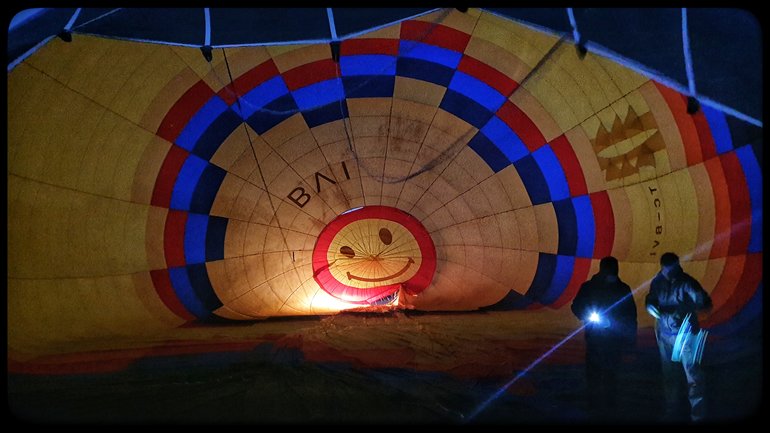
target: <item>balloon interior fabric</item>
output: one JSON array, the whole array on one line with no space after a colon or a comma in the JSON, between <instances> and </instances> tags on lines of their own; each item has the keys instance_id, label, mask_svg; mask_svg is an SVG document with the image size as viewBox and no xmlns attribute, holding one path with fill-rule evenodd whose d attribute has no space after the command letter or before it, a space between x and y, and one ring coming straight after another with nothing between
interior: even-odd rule
<instances>
[{"instance_id":1,"label":"balloon interior fabric","mask_svg":"<svg viewBox=\"0 0 770 433\"><path fill-rule=\"evenodd\" d=\"M55 36L8 71L8 345L18 353L55 350L62 342L143 335L191 324L330 314L350 309L387 307L429 311L567 310L580 285L597 271L600 259L611 254L620 261L621 276L634 290L639 306L662 253L672 250L712 296L714 308L704 323L713 337L736 331L760 315L763 281L761 128L703 102L695 113L688 112L688 95L600 54L578 50L570 33L551 33L483 9L442 9L387 24L336 41L211 48L209 62L198 47L140 42L73 33L70 42ZM640 306L640 326L652 324Z\"/></svg>"}]
</instances>

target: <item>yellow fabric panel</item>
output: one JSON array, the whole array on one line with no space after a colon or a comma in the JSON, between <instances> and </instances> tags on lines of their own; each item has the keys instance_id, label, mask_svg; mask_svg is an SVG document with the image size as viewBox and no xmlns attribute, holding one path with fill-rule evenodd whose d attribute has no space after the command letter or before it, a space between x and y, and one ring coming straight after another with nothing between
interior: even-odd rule
<instances>
[{"instance_id":1,"label":"yellow fabric panel","mask_svg":"<svg viewBox=\"0 0 770 433\"><path fill-rule=\"evenodd\" d=\"M336 216L345 211L353 207L346 195L344 195L342 190L336 186L335 187L322 189L321 193L316 195L314 199L320 200L324 205L325 218L319 220L319 224L321 224L325 221L330 221L332 217ZM284 203L285 206L292 205L293 207L293 203Z\"/></svg>"},{"instance_id":2,"label":"yellow fabric panel","mask_svg":"<svg viewBox=\"0 0 770 433\"><path fill-rule=\"evenodd\" d=\"M325 164L325 159L323 155L320 151L320 148L313 135L310 130L306 130L279 144L275 145L275 152L279 154L282 158L292 166L296 165L302 157L312 152L318 160ZM299 175L304 177L305 174L299 167L295 169Z\"/></svg>"},{"instance_id":3,"label":"yellow fabric panel","mask_svg":"<svg viewBox=\"0 0 770 433\"><path fill-rule=\"evenodd\" d=\"M399 193L396 207L409 210L409 212L419 220L423 220L422 215L426 215L423 209L424 204L418 207L417 204L424 194L425 190L418 185L412 182L407 181L400 184L402 185Z\"/></svg>"},{"instance_id":4,"label":"yellow fabric panel","mask_svg":"<svg viewBox=\"0 0 770 433\"><path fill-rule=\"evenodd\" d=\"M565 56L559 59L564 62L563 67L567 68L574 77L588 89L587 83L592 82L590 88L589 92L596 92L592 100L593 103L604 101L610 102L618 100L629 94L627 85L621 89L615 79L627 79L624 77L620 78L605 68L606 63L605 59L594 53L589 51L582 60L577 55ZM571 52L576 53L577 51L574 45L570 44ZM597 111L605 107L598 106Z\"/></svg>"},{"instance_id":5,"label":"yellow fabric panel","mask_svg":"<svg viewBox=\"0 0 770 433\"><path fill-rule=\"evenodd\" d=\"M531 68L515 55L495 44L486 40L472 36L465 50L465 54L478 60L496 69L511 79L519 83L524 79Z\"/></svg>"},{"instance_id":6,"label":"yellow fabric panel","mask_svg":"<svg viewBox=\"0 0 770 433\"><path fill-rule=\"evenodd\" d=\"M268 230L268 225L248 223L246 227L243 243L243 255L247 255L260 254L265 251L280 249L281 251L283 249L281 245L266 245L266 238Z\"/></svg>"},{"instance_id":7,"label":"yellow fabric panel","mask_svg":"<svg viewBox=\"0 0 770 433\"><path fill-rule=\"evenodd\" d=\"M485 246L483 249L483 256L481 257L482 263L481 265L482 273L497 282L504 286L507 286L507 282L501 279L503 272L503 268L509 264L503 262L501 253L502 249L498 247Z\"/></svg>"},{"instance_id":8,"label":"yellow fabric panel","mask_svg":"<svg viewBox=\"0 0 770 433\"><path fill-rule=\"evenodd\" d=\"M302 178L290 168L284 158L279 154L274 151L271 153L264 159L258 162L259 166L258 170L249 177L250 181L257 185L266 185L268 190L272 192L274 188L272 184L282 175L290 172L292 177L297 177L298 180Z\"/></svg>"},{"instance_id":9,"label":"yellow fabric panel","mask_svg":"<svg viewBox=\"0 0 770 433\"><path fill-rule=\"evenodd\" d=\"M495 174L489 166L478 154L469 147L466 146L461 148L457 156L454 160L456 163L460 164L472 180L464 186L463 190L467 190L470 188L474 187Z\"/></svg>"},{"instance_id":10,"label":"yellow fabric panel","mask_svg":"<svg viewBox=\"0 0 770 433\"><path fill-rule=\"evenodd\" d=\"M185 67L184 63L171 54L168 47L155 44L138 44L132 42L78 35L70 44L55 39L24 61L34 68L43 72L73 91L84 96L101 106L107 107L134 122L139 122L146 108L161 88Z\"/></svg>"},{"instance_id":11,"label":"yellow fabric panel","mask_svg":"<svg viewBox=\"0 0 770 433\"><path fill-rule=\"evenodd\" d=\"M391 114L392 98L379 97L368 97L366 98L350 98L346 99L346 103L350 117L363 116L388 116Z\"/></svg>"},{"instance_id":12,"label":"yellow fabric panel","mask_svg":"<svg viewBox=\"0 0 770 433\"><path fill-rule=\"evenodd\" d=\"M264 292L270 288L266 282L261 285L244 293L236 298L228 302L227 307L235 313L255 317L275 315L275 312L264 307L269 304L262 299L268 294Z\"/></svg>"},{"instance_id":13,"label":"yellow fabric panel","mask_svg":"<svg viewBox=\"0 0 770 433\"><path fill-rule=\"evenodd\" d=\"M276 147L285 142L309 130L309 129L301 113L297 112L281 122L260 136L262 137L269 146L275 150Z\"/></svg>"},{"instance_id":14,"label":"yellow fabric panel","mask_svg":"<svg viewBox=\"0 0 770 433\"><path fill-rule=\"evenodd\" d=\"M236 298L245 295L246 293L263 284L267 279L263 255L258 253L248 254L245 253L243 257L238 257L226 261L226 265L231 273L231 279L235 277L235 283L233 287L233 292ZM227 304L232 306L232 301Z\"/></svg>"},{"instance_id":15,"label":"yellow fabric panel","mask_svg":"<svg viewBox=\"0 0 770 433\"><path fill-rule=\"evenodd\" d=\"M648 82L648 78L632 70L603 57L595 54L589 51L586 58L590 57L595 60L596 64L604 70L610 78L614 84L618 87L620 94L625 95L640 87L646 82Z\"/></svg>"},{"instance_id":16,"label":"yellow fabric panel","mask_svg":"<svg viewBox=\"0 0 770 433\"><path fill-rule=\"evenodd\" d=\"M651 256L650 253L662 247L661 245L653 251L652 245L654 240L662 241L666 234L656 235L655 228L658 224L657 219L658 214L653 204L654 196L649 191L649 187L658 188L659 193L663 185L655 181L625 187L622 189L627 196L630 207L631 217L629 222L620 222L617 218L615 222L616 231L625 229L630 231L630 241L628 253L622 259L640 262L658 260L656 256ZM666 211L670 208L664 204L660 207L661 224L665 226L667 222Z\"/></svg>"},{"instance_id":17,"label":"yellow fabric panel","mask_svg":"<svg viewBox=\"0 0 770 433\"><path fill-rule=\"evenodd\" d=\"M436 128L443 132L452 136L454 140L445 144L441 147L435 147L433 148L441 149L452 146L456 147L459 143L466 144L476 133L478 129L461 119L441 109L436 112L431 125L431 129Z\"/></svg>"},{"instance_id":18,"label":"yellow fabric panel","mask_svg":"<svg viewBox=\"0 0 770 433\"><path fill-rule=\"evenodd\" d=\"M442 228L442 233L445 228L454 227L448 230L452 232L452 236L446 236L445 239L448 239L450 243L454 243L461 235L455 226L454 228L455 221L447 207L442 204L442 206L438 207L435 211L431 212L426 220L422 221L425 227L432 232Z\"/></svg>"},{"instance_id":19,"label":"yellow fabric panel","mask_svg":"<svg viewBox=\"0 0 770 433\"><path fill-rule=\"evenodd\" d=\"M246 182L243 179L228 172L225 176L216 195L209 214L216 216L229 217L232 215L232 211L241 190Z\"/></svg>"},{"instance_id":20,"label":"yellow fabric panel","mask_svg":"<svg viewBox=\"0 0 770 433\"><path fill-rule=\"evenodd\" d=\"M674 251L681 257L695 251L697 240L700 215L697 206L697 196L689 174L689 170L684 169L659 178L658 182L661 190L664 214L663 221L663 235L660 247L665 251Z\"/></svg>"},{"instance_id":21,"label":"yellow fabric panel","mask_svg":"<svg viewBox=\"0 0 770 433\"><path fill-rule=\"evenodd\" d=\"M465 266L470 269L472 269L481 275L487 276L482 271L484 261L483 252L483 247L478 243L465 243L464 248L466 261ZM475 291L477 288L469 284L470 291ZM474 223L466 223L470 225Z\"/></svg>"},{"instance_id":22,"label":"yellow fabric panel","mask_svg":"<svg viewBox=\"0 0 770 433\"><path fill-rule=\"evenodd\" d=\"M414 207L410 209L411 213L423 223L430 233L435 227L427 227L428 216L432 214L435 211L443 206L443 202L439 200L432 194L415 185L414 189L419 189L419 194L418 199L415 203ZM408 191L408 186L406 186L404 191Z\"/></svg>"},{"instance_id":23,"label":"yellow fabric panel","mask_svg":"<svg viewBox=\"0 0 770 433\"><path fill-rule=\"evenodd\" d=\"M544 251L540 249L540 238L539 227L535 207L527 207L514 210L515 219L519 228L521 243L520 249L524 251ZM556 227L549 227L549 230L552 230Z\"/></svg>"},{"instance_id":24,"label":"yellow fabric panel","mask_svg":"<svg viewBox=\"0 0 770 433\"><path fill-rule=\"evenodd\" d=\"M502 234L501 229L498 225L496 215L489 215L473 221L477 224L481 234L482 240L482 245L489 249L491 248L496 250L503 247ZM486 254L490 252L485 249Z\"/></svg>"},{"instance_id":25,"label":"yellow fabric panel","mask_svg":"<svg viewBox=\"0 0 770 433\"><path fill-rule=\"evenodd\" d=\"M211 51L215 59L224 59L225 53L227 57L227 62L221 61L216 62L216 64L204 78L207 83L213 82L217 85L211 87L218 90L230 85L231 81L235 81L245 73L270 59L270 54L265 47L243 47L239 48L216 48ZM235 96L231 88L229 95ZM202 55L198 49L200 55Z\"/></svg>"},{"instance_id":26,"label":"yellow fabric panel","mask_svg":"<svg viewBox=\"0 0 770 433\"><path fill-rule=\"evenodd\" d=\"M558 246L558 224L552 203L546 203L533 206L537 228L538 246L536 250L545 253L557 254Z\"/></svg>"},{"instance_id":27,"label":"yellow fabric panel","mask_svg":"<svg viewBox=\"0 0 770 433\"><path fill-rule=\"evenodd\" d=\"M305 44L290 44L288 45L283 45L267 46L265 47L269 53L274 59L284 54L289 53L293 51L300 50L306 48L311 45Z\"/></svg>"},{"instance_id":28,"label":"yellow fabric panel","mask_svg":"<svg viewBox=\"0 0 770 433\"><path fill-rule=\"evenodd\" d=\"M451 162L446 167L442 174L438 177L429 190L437 197L448 203L456 197L463 193L472 180L460 163L456 162Z\"/></svg>"},{"instance_id":29,"label":"yellow fabric panel","mask_svg":"<svg viewBox=\"0 0 770 433\"><path fill-rule=\"evenodd\" d=\"M131 191L130 200L137 203L141 203L150 204L155 187L156 181L164 160L171 146L171 144L157 136L152 136L150 142L145 146L136 166L136 170L132 177L133 182Z\"/></svg>"},{"instance_id":30,"label":"yellow fabric panel","mask_svg":"<svg viewBox=\"0 0 770 433\"><path fill-rule=\"evenodd\" d=\"M402 172L391 172L386 168L386 172L392 178L405 176L409 174L416 156L421 146L421 142L412 141L390 136L388 141L388 145L386 154L389 160L390 159L407 162L406 171ZM399 165L394 167L394 169L399 169L403 168Z\"/></svg>"},{"instance_id":31,"label":"yellow fabric panel","mask_svg":"<svg viewBox=\"0 0 770 433\"><path fill-rule=\"evenodd\" d=\"M282 314L287 315L305 314L307 307L307 301L303 299L301 304L290 304L285 302L290 298L294 288L298 287L301 281L296 270L292 269L273 279L268 281L276 296L281 301L273 305L279 306L279 310Z\"/></svg>"},{"instance_id":32,"label":"yellow fabric panel","mask_svg":"<svg viewBox=\"0 0 770 433\"><path fill-rule=\"evenodd\" d=\"M495 213L490 201L477 185L460 196L468 205L475 218L491 215Z\"/></svg>"},{"instance_id":33,"label":"yellow fabric panel","mask_svg":"<svg viewBox=\"0 0 770 433\"><path fill-rule=\"evenodd\" d=\"M172 59L179 60L195 73L199 79L203 79L208 86L215 92L218 92L230 83L229 78L226 73L214 73L214 71L221 71L222 66L226 68L224 60L224 56L221 49L212 49L212 62L207 61L199 48L176 46L167 46L170 51L168 58Z\"/></svg>"},{"instance_id":34,"label":"yellow fabric panel","mask_svg":"<svg viewBox=\"0 0 770 433\"><path fill-rule=\"evenodd\" d=\"M411 141L417 143L422 143L429 129L430 125L427 123L417 120L408 119L404 117L391 117L388 133L391 138Z\"/></svg>"},{"instance_id":35,"label":"yellow fabric panel","mask_svg":"<svg viewBox=\"0 0 770 433\"><path fill-rule=\"evenodd\" d=\"M389 136L395 139L408 140L417 143L421 143L425 137L430 126L430 125L421 121L417 120L408 119L404 117L391 117L388 132Z\"/></svg>"},{"instance_id":36,"label":"yellow fabric panel","mask_svg":"<svg viewBox=\"0 0 770 433\"><path fill-rule=\"evenodd\" d=\"M110 112L105 112L99 124L92 130L90 139L73 145L70 151L72 155L77 155L79 162L70 165L64 162L59 166L61 175L53 174L61 179L69 178L68 172L73 171L72 177L77 176L77 182L74 186L77 190L113 197L124 200L131 200L137 180L144 179L144 202L149 204L151 197L151 176L156 176L160 167L157 163L141 165L146 148L158 146L161 140ZM84 148L75 150L80 143ZM65 156L61 155L62 160L66 161Z\"/></svg>"},{"instance_id":37,"label":"yellow fabric panel","mask_svg":"<svg viewBox=\"0 0 770 433\"><path fill-rule=\"evenodd\" d=\"M304 314L310 313L312 306L312 301L314 293L309 292L310 286L307 285L308 277L312 281L312 268L309 264L306 266L298 268L296 272L291 272L286 274L287 283L293 288L286 294L286 306L295 310L300 311Z\"/></svg>"},{"instance_id":38,"label":"yellow fabric panel","mask_svg":"<svg viewBox=\"0 0 770 433\"><path fill-rule=\"evenodd\" d=\"M92 90L100 92L92 95L93 99L102 103L112 111L139 125L144 125L143 121L149 110L155 106L157 95L167 88L169 82L179 80L178 76L184 69L184 65L174 57L167 47L153 44L137 44L127 43L125 48L110 50L110 61L105 62L106 58L100 58L97 72L92 72L108 81ZM158 129L152 121L149 131L154 132ZM87 84L84 88L77 88L85 93ZM73 83L69 82L69 87L76 88ZM113 97L110 92L116 92ZM156 119L159 123L162 119Z\"/></svg>"},{"instance_id":39,"label":"yellow fabric panel","mask_svg":"<svg viewBox=\"0 0 770 433\"><path fill-rule=\"evenodd\" d=\"M388 152L388 157L385 161L384 172L389 179L403 179L408 175L412 166L411 160L405 160L398 158L398 156ZM404 182L382 182L382 195L392 197L398 199L403 188Z\"/></svg>"},{"instance_id":40,"label":"yellow fabric panel","mask_svg":"<svg viewBox=\"0 0 770 433\"><path fill-rule=\"evenodd\" d=\"M142 127L149 131L157 131L164 118L171 108L191 87L197 83L200 79L193 71L188 68L184 68L167 82L162 88L158 90L153 99L147 106L139 122Z\"/></svg>"},{"instance_id":41,"label":"yellow fabric panel","mask_svg":"<svg viewBox=\"0 0 770 433\"><path fill-rule=\"evenodd\" d=\"M270 152L270 148L258 134L247 124L243 123L234 129L232 133L221 143L209 161L227 171L229 171L244 152L249 152L253 156L255 153L260 161L263 158ZM248 176L247 173L244 177Z\"/></svg>"},{"instance_id":42,"label":"yellow fabric panel","mask_svg":"<svg viewBox=\"0 0 770 433\"><path fill-rule=\"evenodd\" d=\"M163 269L167 267L165 256L164 237L166 220L168 213L168 209L152 206L147 208L147 217L145 227L144 245L147 259L147 264L149 269Z\"/></svg>"},{"instance_id":43,"label":"yellow fabric panel","mask_svg":"<svg viewBox=\"0 0 770 433\"><path fill-rule=\"evenodd\" d=\"M517 250L522 248L520 227L518 223L516 212L511 211L495 214L495 226L500 232L500 246L507 249L513 249Z\"/></svg>"},{"instance_id":44,"label":"yellow fabric panel","mask_svg":"<svg viewBox=\"0 0 770 433\"><path fill-rule=\"evenodd\" d=\"M239 257L245 254L244 251L246 231L250 224L247 222L231 218L228 221L227 229L225 233L224 246L224 256L225 260L235 257Z\"/></svg>"},{"instance_id":45,"label":"yellow fabric panel","mask_svg":"<svg viewBox=\"0 0 770 433\"><path fill-rule=\"evenodd\" d=\"M543 106L545 111L551 115L558 127L559 134L575 126L585 118L579 117L589 110L584 107L584 112L579 112L577 104L583 103L581 96L574 94L575 83L571 80L567 80L557 72L557 68L546 64L545 69L533 75L522 87L528 91ZM564 81L558 81L561 77Z\"/></svg>"},{"instance_id":46,"label":"yellow fabric panel","mask_svg":"<svg viewBox=\"0 0 770 433\"><path fill-rule=\"evenodd\" d=\"M472 220L475 216L473 211L470 205L461 194L453 199L446 202L445 207L449 212L453 220L460 223ZM465 232L462 228L461 231L464 239L471 237L474 233ZM470 244L480 244L480 233L478 236L474 236L474 242Z\"/></svg>"},{"instance_id":47,"label":"yellow fabric panel","mask_svg":"<svg viewBox=\"0 0 770 433\"><path fill-rule=\"evenodd\" d=\"M232 289L233 286L230 280L230 276L227 272L227 268L225 264L225 260L219 260L215 261L209 261L205 262L205 266L209 281L214 292L219 300L225 305L233 296Z\"/></svg>"},{"instance_id":48,"label":"yellow fabric panel","mask_svg":"<svg viewBox=\"0 0 770 433\"><path fill-rule=\"evenodd\" d=\"M255 174L259 173L256 161L254 155L254 150L248 147L246 147L240 154L232 165L228 170L228 172L238 176L245 180L248 179ZM253 141L254 147L259 148L258 141ZM260 178L259 185L263 186Z\"/></svg>"},{"instance_id":49,"label":"yellow fabric panel","mask_svg":"<svg viewBox=\"0 0 770 433\"><path fill-rule=\"evenodd\" d=\"M613 214L615 226L615 232L611 255L615 257L620 261L628 261L632 260L629 255L632 239L632 234L630 229L637 223L634 219L635 215L632 213L631 202L625 189L609 189L607 191Z\"/></svg>"},{"instance_id":50,"label":"yellow fabric panel","mask_svg":"<svg viewBox=\"0 0 770 433\"><path fill-rule=\"evenodd\" d=\"M54 278L125 274L149 269L145 248L145 228L149 207L53 186L11 176L9 180L9 188L24 190L13 203L9 203L8 245L10 254L8 259L9 275L20 278Z\"/></svg>"},{"instance_id":51,"label":"yellow fabric panel","mask_svg":"<svg viewBox=\"0 0 770 433\"><path fill-rule=\"evenodd\" d=\"M298 230L293 225L295 218L303 211L292 203L281 202L276 204L275 217L281 228L285 230Z\"/></svg>"},{"instance_id":52,"label":"yellow fabric panel","mask_svg":"<svg viewBox=\"0 0 770 433\"><path fill-rule=\"evenodd\" d=\"M523 26L495 16L486 12L482 12L473 34L474 38L480 38L495 44L515 55L528 65L531 70L538 62L558 40L557 37L534 31Z\"/></svg>"},{"instance_id":53,"label":"yellow fabric panel","mask_svg":"<svg viewBox=\"0 0 770 433\"><path fill-rule=\"evenodd\" d=\"M347 122L341 119L311 128L311 131L315 138L317 143L323 147L324 146L331 143L340 142L344 141L347 147L347 136L345 130L345 126ZM350 130L350 125L347 123L348 135Z\"/></svg>"},{"instance_id":54,"label":"yellow fabric panel","mask_svg":"<svg viewBox=\"0 0 770 433\"><path fill-rule=\"evenodd\" d=\"M521 294L526 293L532 282L536 273L539 256L538 252L534 250L518 250L502 249L503 264L505 263L501 277L501 281L505 282L509 289Z\"/></svg>"},{"instance_id":55,"label":"yellow fabric panel","mask_svg":"<svg viewBox=\"0 0 770 433\"><path fill-rule=\"evenodd\" d=\"M272 47L267 48L271 54L279 72L282 73L300 66L320 60L331 58L331 52L329 44L310 44L294 49L280 52Z\"/></svg>"},{"instance_id":56,"label":"yellow fabric panel","mask_svg":"<svg viewBox=\"0 0 770 433\"><path fill-rule=\"evenodd\" d=\"M437 111L437 106L435 105L404 99L394 97L392 100L392 110L391 115L393 119L406 120L415 121L422 124L430 124L429 120L433 119ZM419 141L425 135L423 134L408 134L413 136ZM409 136L402 137L409 139Z\"/></svg>"},{"instance_id":57,"label":"yellow fabric panel","mask_svg":"<svg viewBox=\"0 0 770 433\"><path fill-rule=\"evenodd\" d=\"M226 195L237 194L234 202L228 214L224 215L229 218L245 221L249 221L258 200L262 198L264 191L263 189L254 185L249 182L239 182L235 179L228 181L226 185L223 181L223 187L227 186L229 190ZM226 180L232 176L228 174L225 178Z\"/></svg>"},{"instance_id":58,"label":"yellow fabric panel","mask_svg":"<svg viewBox=\"0 0 770 433\"><path fill-rule=\"evenodd\" d=\"M48 183L125 200L131 200L134 176L146 147L156 143L153 135L53 81L30 68L21 67L18 73L22 78L10 81L8 86L21 85L27 78L22 75L29 73L28 79L35 79L35 88L24 94L26 101L13 103L26 118L13 118L14 123L9 123L8 150L9 172ZM9 101L13 101L22 94L9 87ZM36 122L28 122L28 118L35 118ZM37 96L36 90L43 92Z\"/></svg>"},{"instance_id":59,"label":"yellow fabric panel","mask_svg":"<svg viewBox=\"0 0 770 433\"><path fill-rule=\"evenodd\" d=\"M396 76L393 94L394 99L398 99L415 102L431 106L438 107L443 98L446 88L432 83L406 77Z\"/></svg>"},{"instance_id":60,"label":"yellow fabric panel","mask_svg":"<svg viewBox=\"0 0 770 433\"><path fill-rule=\"evenodd\" d=\"M357 116L353 117L351 114L351 120L352 132L355 137L366 137L387 136L390 122L390 116Z\"/></svg>"},{"instance_id":61,"label":"yellow fabric panel","mask_svg":"<svg viewBox=\"0 0 770 433\"><path fill-rule=\"evenodd\" d=\"M353 142L353 147L356 154L358 156L359 164L360 166L362 160L372 157L384 157L387 146L387 137L383 136L384 137L358 137ZM366 173L366 168L370 168L369 172L372 171L370 166L364 164L364 167L358 167ZM379 171L381 174L381 167Z\"/></svg>"},{"instance_id":62,"label":"yellow fabric panel","mask_svg":"<svg viewBox=\"0 0 770 433\"><path fill-rule=\"evenodd\" d=\"M552 114L563 132L568 130L610 104L617 101L643 84L646 79L638 74L629 73L621 69L608 68L606 60L590 54L580 60L572 44L563 44L553 54L542 67L541 71L537 71L524 86L544 105L547 112ZM604 70L605 74L596 74L600 70ZM593 68L585 65L592 64Z\"/></svg>"},{"instance_id":63,"label":"yellow fabric panel","mask_svg":"<svg viewBox=\"0 0 770 433\"><path fill-rule=\"evenodd\" d=\"M548 111L544 107L535 95L531 94L525 87L518 87L509 100L526 114L530 118L540 131L547 143L561 135L564 132Z\"/></svg>"},{"instance_id":64,"label":"yellow fabric panel","mask_svg":"<svg viewBox=\"0 0 770 433\"><path fill-rule=\"evenodd\" d=\"M505 189L499 177L497 176L491 176L480 182L479 186L474 188L484 195L490 204L492 213L497 214L511 210L513 207L508 197Z\"/></svg>"},{"instance_id":65,"label":"yellow fabric panel","mask_svg":"<svg viewBox=\"0 0 770 433\"><path fill-rule=\"evenodd\" d=\"M106 342L118 337L143 335L149 337L168 326L169 313L159 316L148 310L136 294L136 282L132 274L126 274L91 278L8 279L8 346L24 351L33 351L66 353L72 350L72 340L94 340ZM143 295L151 295L147 289Z\"/></svg>"},{"instance_id":66,"label":"yellow fabric panel","mask_svg":"<svg viewBox=\"0 0 770 433\"><path fill-rule=\"evenodd\" d=\"M529 195L514 165L509 165L495 175L500 181L512 205L512 209L518 209L528 207L532 205Z\"/></svg>"},{"instance_id":67,"label":"yellow fabric panel","mask_svg":"<svg viewBox=\"0 0 770 433\"><path fill-rule=\"evenodd\" d=\"M267 226L267 232L264 238L264 244L262 251L266 253L272 252L281 253L280 257L290 253L286 243L286 238L281 229L276 226ZM268 271L268 275L270 275L270 271Z\"/></svg>"}]
</instances>

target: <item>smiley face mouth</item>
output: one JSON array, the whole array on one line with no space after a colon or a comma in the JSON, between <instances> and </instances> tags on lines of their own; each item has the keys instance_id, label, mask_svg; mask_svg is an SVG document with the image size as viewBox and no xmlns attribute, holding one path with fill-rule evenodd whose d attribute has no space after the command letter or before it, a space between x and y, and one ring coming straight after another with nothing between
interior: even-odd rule
<instances>
[{"instance_id":1,"label":"smiley face mouth","mask_svg":"<svg viewBox=\"0 0 770 433\"><path fill-rule=\"evenodd\" d=\"M366 282L380 282L392 279L397 277L403 274L407 271L411 264L415 263L413 259L410 257L404 267L396 273L390 276L379 278L369 278L361 277L354 275L347 271L347 276L349 280L356 280Z\"/></svg>"}]
</instances>

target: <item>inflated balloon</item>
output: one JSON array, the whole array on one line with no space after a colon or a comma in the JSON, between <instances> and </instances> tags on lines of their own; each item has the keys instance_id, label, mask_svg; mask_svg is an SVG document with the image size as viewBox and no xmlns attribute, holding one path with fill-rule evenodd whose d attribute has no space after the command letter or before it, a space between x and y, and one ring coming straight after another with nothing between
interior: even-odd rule
<instances>
[{"instance_id":1,"label":"inflated balloon","mask_svg":"<svg viewBox=\"0 0 770 433\"><path fill-rule=\"evenodd\" d=\"M465 13L449 8L340 41L335 59L329 44L281 45L214 49L209 63L198 49L76 35L70 43L55 38L8 73L9 325L13 338L33 340L54 334L112 333L206 320L325 314L387 302L427 311L494 309L563 308L608 254L619 259L621 276L634 289L657 273L660 254L672 250L712 296L715 308L707 324L724 323L759 302L762 283L762 168L750 140L762 130L704 104L694 115L687 112L687 96L590 51L583 57L570 41L474 8Z\"/></svg>"}]
</instances>

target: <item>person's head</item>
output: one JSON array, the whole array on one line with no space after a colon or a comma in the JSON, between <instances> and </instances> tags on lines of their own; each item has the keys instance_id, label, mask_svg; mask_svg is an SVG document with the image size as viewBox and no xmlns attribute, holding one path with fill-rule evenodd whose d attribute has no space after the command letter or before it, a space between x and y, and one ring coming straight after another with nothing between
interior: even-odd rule
<instances>
[{"instance_id":1,"label":"person's head","mask_svg":"<svg viewBox=\"0 0 770 433\"><path fill-rule=\"evenodd\" d=\"M660 258L661 272L664 276L664 277L668 278L675 270L679 268L679 257L675 254L671 252L667 252L662 254Z\"/></svg>"},{"instance_id":2,"label":"person's head","mask_svg":"<svg viewBox=\"0 0 770 433\"><path fill-rule=\"evenodd\" d=\"M599 266L599 272L605 275L612 276L618 276L619 272L619 267L618 260L614 257L608 256L601 259Z\"/></svg>"}]
</instances>

